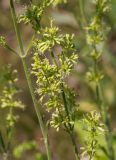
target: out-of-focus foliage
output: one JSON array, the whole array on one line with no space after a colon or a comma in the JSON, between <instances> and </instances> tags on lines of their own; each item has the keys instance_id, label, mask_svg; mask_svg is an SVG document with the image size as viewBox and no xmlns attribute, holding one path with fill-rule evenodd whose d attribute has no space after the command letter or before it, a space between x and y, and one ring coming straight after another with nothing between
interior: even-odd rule
<instances>
[{"instance_id":1,"label":"out-of-focus foliage","mask_svg":"<svg viewBox=\"0 0 116 160\"><path fill-rule=\"evenodd\" d=\"M6 117L6 122L7 120L6 125L7 123L8 127L10 127L14 126L14 124L17 118L17 116L13 114L13 113L15 109L15 108L19 108L23 109L24 107L24 106L20 100L16 100L15 101L14 96L19 92L15 85L15 83L17 80L17 75L16 77L17 72L16 70L12 71L9 65L7 69L8 70L7 74L5 76L6 80L7 78L7 83L5 87L4 87L2 92L3 92L0 98L0 108L3 109L8 109L8 113Z\"/></svg>"},{"instance_id":2,"label":"out-of-focus foliage","mask_svg":"<svg viewBox=\"0 0 116 160\"><path fill-rule=\"evenodd\" d=\"M89 159L93 159L96 155L96 153L99 147L99 143L100 143L98 139L98 137L101 133L102 134L104 135L105 129L104 124L102 124L100 118L101 120L101 115L95 111L91 111L90 113L86 114L86 115L83 120L83 122L81 122L83 125L83 130L86 130L84 131L89 133L88 134L87 136L85 132L85 147L83 147L81 148L83 152L82 153L82 157L84 157L86 155L90 156L89 157Z\"/></svg>"},{"instance_id":3,"label":"out-of-focus foliage","mask_svg":"<svg viewBox=\"0 0 116 160\"><path fill-rule=\"evenodd\" d=\"M30 151L34 151L32 158L34 158L36 160L47 160L46 155L39 153L38 152L38 144L34 141L28 141L26 142L22 142L24 143L20 144L14 148L13 154L16 159L22 159L20 158L24 157L25 153L29 152Z\"/></svg>"},{"instance_id":4,"label":"out-of-focus foliage","mask_svg":"<svg viewBox=\"0 0 116 160\"><path fill-rule=\"evenodd\" d=\"M9 157L8 153L11 147L12 143L13 132L16 121L18 117L15 111L17 108L22 109L24 109L24 105L23 104L20 100L16 100L15 97L16 95L19 91L15 84L17 80L17 71L15 70L12 71L11 66L9 65L4 69L5 71L3 73L3 78L5 82L5 84L2 90L2 92L0 98L0 112L2 112L2 110L5 110L5 114L3 118L4 118L4 120L0 119L2 120L2 124L0 125L4 125L4 129L3 126L0 126L0 156L3 155L2 158L4 159Z\"/></svg>"},{"instance_id":5,"label":"out-of-focus foliage","mask_svg":"<svg viewBox=\"0 0 116 160\"><path fill-rule=\"evenodd\" d=\"M0 44L1 46L5 46L6 45L5 38L2 36L0 36Z\"/></svg>"}]
</instances>

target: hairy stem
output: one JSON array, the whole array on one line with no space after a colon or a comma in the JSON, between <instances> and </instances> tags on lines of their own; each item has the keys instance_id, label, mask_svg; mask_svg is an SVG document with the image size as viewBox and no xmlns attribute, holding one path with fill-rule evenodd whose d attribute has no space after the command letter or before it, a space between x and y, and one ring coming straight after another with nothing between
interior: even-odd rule
<instances>
[{"instance_id":1,"label":"hairy stem","mask_svg":"<svg viewBox=\"0 0 116 160\"><path fill-rule=\"evenodd\" d=\"M48 138L47 129L44 124L41 113L39 107L41 105L39 105L35 95L35 93L31 78L30 73L30 71L28 65L26 61L26 54L24 50L22 41L20 33L19 27L17 23L16 14L14 5L13 0L10 0L10 4L11 12L14 24L16 34L20 49L20 53L21 52L19 55L21 58L25 74L29 88L30 92L33 102L35 110L40 126L43 136L46 149L47 153L48 160L51 160L51 154L50 152Z\"/></svg>"}]
</instances>

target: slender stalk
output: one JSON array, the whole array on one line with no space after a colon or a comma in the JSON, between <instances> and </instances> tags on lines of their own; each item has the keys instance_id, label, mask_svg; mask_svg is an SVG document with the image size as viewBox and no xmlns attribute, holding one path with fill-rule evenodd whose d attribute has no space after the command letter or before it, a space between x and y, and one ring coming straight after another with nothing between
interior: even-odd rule
<instances>
[{"instance_id":1,"label":"slender stalk","mask_svg":"<svg viewBox=\"0 0 116 160\"><path fill-rule=\"evenodd\" d=\"M111 126L109 116L108 118L108 114L105 120L105 124L107 124L108 133L107 131L106 136L107 142L109 153L109 159L111 160L115 160L115 155L113 147L113 139ZM106 112L106 114L107 114L107 113Z\"/></svg>"},{"instance_id":2,"label":"slender stalk","mask_svg":"<svg viewBox=\"0 0 116 160\"><path fill-rule=\"evenodd\" d=\"M104 123L106 126L108 131L105 134L105 138L106 140L109 153L108 152L109 158L111 160L115 160L115 156L114 152L113 145L112 131L110 123L109 115L103 104L103 100L101 95L101 91L102 91L100 82L98 81L96 84L95 89L96 99L97 105L101 113L102 118ZM80 10L82 19L84 20L84 24L87 26L87 22L84 10L84 0L79 0ZM98 66L98 62L95 58L93 61L94 65L94 71L96 74L97 75L99 71ZM95 44L95 42L93 46L92 46L96 53L98 53L97 48Z\"/></svg>"},{"instance_id":3,"label":"slender stalk","mask_svg":"<svg viewBox=\"0 0 116 160\"><path fill-rule=\"evenodd\" d=\"M48 159L49 160L51 160L51 156L50 152L48 139L47 130L44 125L42 118L42 116L38 108L38 103L36 99L33 86L30 75L30 70L29 72L28 66L26 62L26 58L22 58L22 61L24 69L28 84L32 98L36 113L38 119L40 124L41 129L44 139L44 141L47 153Z\"/></svg>"},{"instance_id":4,"label":"slender stalk","mask_svg":"<svg viewBox=\"0 0 116 160\"><path fill-rule=\"evenodd\" d=\"M23 46L22 40L20 35L20 31L18 26L16 14L13 0L10 0L10 7L13 21L16 34L17 40L19 44L21 52L18 54L21 56L25 56L25 52Z\"/></svg>"},{"instance_id":5,"label":"slender stalk","mask_svg":"<svg viewBox=\"0 0 116 160\"><path fill-rule=\"evenodd\" d=\"M75 156L76 160L80 160L80 156L78 150L77 145L75 141L74 133L73 130L70 134L70 136L72 143L73 149L75 153Z\"/></svg>"},{"instance_id":6,"label":"slender stalk","mask_svg":"<svg viewBox=\"0 0 116 160\"><path fill-rule=\"evenodd\" d=\"M84 6L84 0L79 0L79 5L81 16L82 17L81 20L83 21L84 25L87 25L87 20L85 15Z\"/></svg>"},{"instance_id":7,"label":"slender stalk","mask_svg":"<svg viewBox=\"0 0 116 160\"><path fill-rule=\"evenodd\" d=\"M110 123L109 115L107 111L103 105L103 100L101 96L100 91L102 90L101 87L99 80L96 84L95 91L96 93L97 105L100 110L103 121L106 126L108 131L105 132L105 137L107 144L108 150L109 160L115 160L115 156L113 146L112 131ZM94 62L94 71L97 75L99 71L98 67L98 63L95 59ZM94 46L94 49L96 50L96 54L98 52L96 46Z\"/></svg>"},{"instance_id":8,"label":"slender stalk","mask_svg":"<svg viewBox=\"0 0 116 160\"><path fill-rule=\"evenodd\" d=\"M26 59L26 54L24 50L22 41L20 33L19 27L17 23L16 14L14 5L13 0L10 0L10 7L13 21L14 25L17 38L19 44L20 50L21 53L19 55L22 61L23 66L25 74L29 88L30 92L33 102L35 110L40 126L43 136L46 149L47 153L48 160L51 160L51 154L50 152L48 138L47 129L44 124L41 113L38 107L41 106L38 103L37 98L36 100L34 89L31 78L30 73L30 71L27 64Z\"/></svg>"},{"instance_id":9,"label":"slender stalk","mask_svg":"<svg viewBox=\"0 0 116 160\"><path fill-rule=\"evenodd\" d=\"M69 133L72 143L75 154L76 160L80 160L80 158L77 146L75 141L74 134L74 130L71 126L69 122L69 127L70 129L68 133ZM62 95L65 109L67 116L70 122L70 117L69 114L70 116L68 109L66 98L66 97L63 85L62 83Z\"/></svg>"},{"instance_id":10,"label":"slender stalk","mask_svg":"<svg viewBox=\"0 0 116 160\"><path fill-rule=\"evenodd\" d=\"M106 109L104 108L102 100L100 98L100 88L99 90L100 86L97 90L98 90L96 94L98 94L98 99L97 97L98 101L98 106L99 107L101 112L102 118L107 128L107 131L105 133L105 137L107 144L108 150L109 160L115 160L114 149L113 148L113 144L112 131L110 123L109 115ZM101 100L101 103L99 103L100 102ZM96 87L97 89L97 86ZM99 106L100 105L102 106Z\"/></svg>"},{"instance_id":11,"label":"slender stalk","mask_svg":"<svg viewBox=\"0 0 116 160\"><path fill-rule=\"evenodd\" d=\"M16 55L18 55L18 53L12 48L8 45L6 43L5 47L9 50Z\"/></svg>"}]
</instances>

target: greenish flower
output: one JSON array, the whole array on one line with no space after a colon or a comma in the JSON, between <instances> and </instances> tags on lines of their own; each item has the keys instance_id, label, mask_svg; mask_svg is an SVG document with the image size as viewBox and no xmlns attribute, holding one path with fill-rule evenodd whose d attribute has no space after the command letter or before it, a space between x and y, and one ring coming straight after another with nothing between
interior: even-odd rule
<instances>
[{"instance_id":1,"label":"greenish flower","mask_svg":"<svg viewBox=\"0 0 116 160\"><path fill-rule=\"evenodd\" d=\"M17 115L14 114L14 110L17 108L23 109L24 108L24 104L19 100L16 100L15 97L19 91L15 85L16 80L17 82L16 72L17 74L16 70L12 71L10 66L8 66L7 69L8 70L6 74L4 75L6 79L7 77L7 84L3 89L2 94L0 98L0 108L3 109L8 109L8 112L6 116L6 120L7 126L14 126L15 123L17 119Z\"/></svg>"},{"instance_id":2,"label":"greenish flower","mask_svg":"<svg viewBox=\"0 0 116 160\"><path fill-rule=\"evenodd\" d=\"M86 114L83 120L83 130L88 133L85 139L85 147L80 148L82 149L82 156L89 155L89 160L93 160L94 156L95 157L97 149L98 149L99 143L98 138L97 138L100 134L104 134L105 131L106 133L104 124L101 123L101 117L100 113L99 113L95 111L91 111L91 112Z\"/></svg>"},{"instance_id":3,"label":"greenish flower","mask_svg":"<svg viewBox=\"0 0 116 160\"><path fill-rule=\"evenodd\" d=\"M0 44L1 46L5 46L6 45L6 41L4 37L2 36L0 36Z\"/></svg>"},{"instance_id":4,"label":"greenish flower","mask_svg":"<svg viewBox=\"0 0 116 160\"><path fill-rule=\"evenodd\" d=\"M36 92L40 97L41 104L45 107L47 111L53 113L51 114L50 125L53 127L58 131L60 126L64 126L65 130L69 129L70 131L70 127L73 128L75 119L75 115L77 110L77 106L75 98L75 94L67 85L65 81L65 78L67 78L71 72L74 67L74 66L77 61L78 57L73 41L73 35L66 34L66 35L59 34L59 30L58 27L53 26L53 20L51 20L50 27L48 27L42 28L40 33L39 34L39 39L37 38L34 40L33 45L34 55L33 57L32 72L36 77L37 88ZM54 54L54 49L56 46L62 49L61 50L58 54ZM63 98L65 97L66 99L67 106L65 106ZM48 53L50 58L46 58ZM67 112L65 107L68 107ZM70 113L65 113L68 112Z\"/></svg>"}]
</instances>

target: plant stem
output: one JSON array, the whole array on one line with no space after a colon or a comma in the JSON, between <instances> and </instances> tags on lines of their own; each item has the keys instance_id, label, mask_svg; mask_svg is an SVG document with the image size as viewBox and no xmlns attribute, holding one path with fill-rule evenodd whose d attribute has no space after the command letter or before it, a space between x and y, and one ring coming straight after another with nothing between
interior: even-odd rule
<instances>
[{"instance_id":1,"label":"plant stem","mask_svg":"<svg viewBox=\"0 0 116 160\"><path fill-rule=\"evenodd\" d=\"M20 31L18 26L16 14L13 0L10 0L10 7L13 21L15 30L18 43L20 47L21 52L18 54L21 56L25 56L25 52L23 46L22 40L20 35Z\"/></svg>"},{"instance_id":2,"label":"plant stem","mask_svg":"<svg viewBox=\"0 0 116 160\"><path fill-rule=\"evenodd\" d=\"M80 157L77 147L75 140L74 134L73 130L70 134L70 136L72 143L75 154L75 156L76 160L80 160Z\"/></svg>"},{"instance_id":3,"label":"plant stem","mask_svg":"<svg viewBox=\"0 0 116 160\"><path fill-rule=\"evenodd\" d=\"M5 47L9 50L16 55L18 55L18 53L12 48L8 45L6 43Z\"/></svg>"},{"instance_id":4,"label":"plant stem","mask_svg":"<svg viewBox=\"0 0 116 160\"><path fill-rule=\"evenodd\" d=\"M38 103L36 99L33 86L30 75L30 70L29 72L28 66L26 62L26 58L22 58L22 61L25 73L27 80L27 81L29 88L32 98L36 113L37 117L39 121L41 130L44 138L44 141L47 153L48 159L49 160L51 160L51 156L50 152L48 139L47 130L44 125L42 118L42 116L38 108Z\"/></svg>"},{"instance_id":5,"label":"plant stem","mask_svg":"<svg viewBox=\"0 0 116 160\"><path fill-rule=\"evenodd\" d=\"M115 155L113 147L113 143L112 130L111 128L109 116L107 114L106 120L105 118L106 121L105 122L107 126L108 132L106 134L107 143L109 152L109 156L110 160L115 160Z\"/></svg>"},{"instance_id":6,"label":"plant stem","mask_svg":"<svg viewBox=\"0 0 116 160\"><path fill-rule=\"evenodd\" d=\"M76 160L80 160L80 158L77 146L75 141L74 134L74 130L71 126L69 122L69 129L70 127L69 133L72 143L75 154ZM70 122L70 117L69 114L70 116L68 109L66 98L66 97L63 84L62 85L62 95L65 109L67 116Z\"/></svg>"},{"instance_id":7,"label":"plant stem","mask_svg":"<svg viewBox=\"0 0 116 160\"><path fill-rule=\"evenodd\" d=\"M26 54L24 50L22 41L20 33L19 27L17 23L16 14L14 5L13 0L10 0L10 5L12 17L14 25L17 38L19 44L20 50L21 53L19 55L22 61L23 66L25 74L29 88L30 92L33 102L35 110L40 126L43 136L46 149L47 153L48 160L51 160L51 154L50 152L48 138L47 129L44 124L40 110L38 107L41 105L39 104L38 103L38 102L36 98L34 89L31 78L30 73L30 71L27 64L26 59Z\"/></svg>"},{"instance_id":8,"label":"plant stem","mask_svg":"<svg viewBox=\"0 0 116 160\"><path fill-rule=\"evenodd\" d=\"M69 128L68 133L69 133L72 143L75 154L76 160L80 160L80 156L78 150L75 140L74 133L74 126L73 129L70 123L69 124L68 123ZM66 97L66 96L63 83L61 83L61 87L62 97L64 105L65 111L66 111L66 115L69 121L70 122L70 114L68 108ZM53 62L57 67L57 69L58 67L59 69L58 64L55 57L53 52L49 52L51 53L51 55Z\"/></svg>"},{"instance_id":9,"label":"plant stem","mask_svg":"<svg viewBox=\"0 0 116 160\"><path fill-rule=\"evenodd\" d=\"M87 25L87 20L85 15L84 6L84 0L79 0L79 5L81 16L81 20L83 21L84 25Z\"/></svg>"},{"instance_id":10,"label":"plant stem","mask_svg":"<svg viewBox=\"0 0 116 160\"><path fill-rule=\"evenodd\" d=\"M108 152L109 158L109 160L115 160L115 158L113 146L112 133L112 128L111 130L109 115L106 109L104 108L102 100L100 98L100 90L98 86L96 86L96 91L97 99L98 103L97 104L100 109L101 114L103 121L106 126L108 131L105 132L105 137L107 144L108 150L109 154Z\"/></svg>"},{"instance_id":11,"label":"plant stem","mask_svg":"<svg viewBox=\"0 0 116 160\"><path fill-rule=\"evenodd\" d=\"M101 87L99 80L96 84L95 92L96 92L97 105L100 110L103 121L106 126L108 131L105 132L105 138L106 140L109 153L108 152L109 158L109 160L115 160L115 156L113 147L112 132L112 131L110 123L109 115L103 104L103 100L101 96L100 91L102 90ZM98 67L98 63L95 59L94 62L94 71L97 75L99 71ZM95 44L94 47L95 50L97 54L98 52Z\"/></svg>"}]
</instances>

